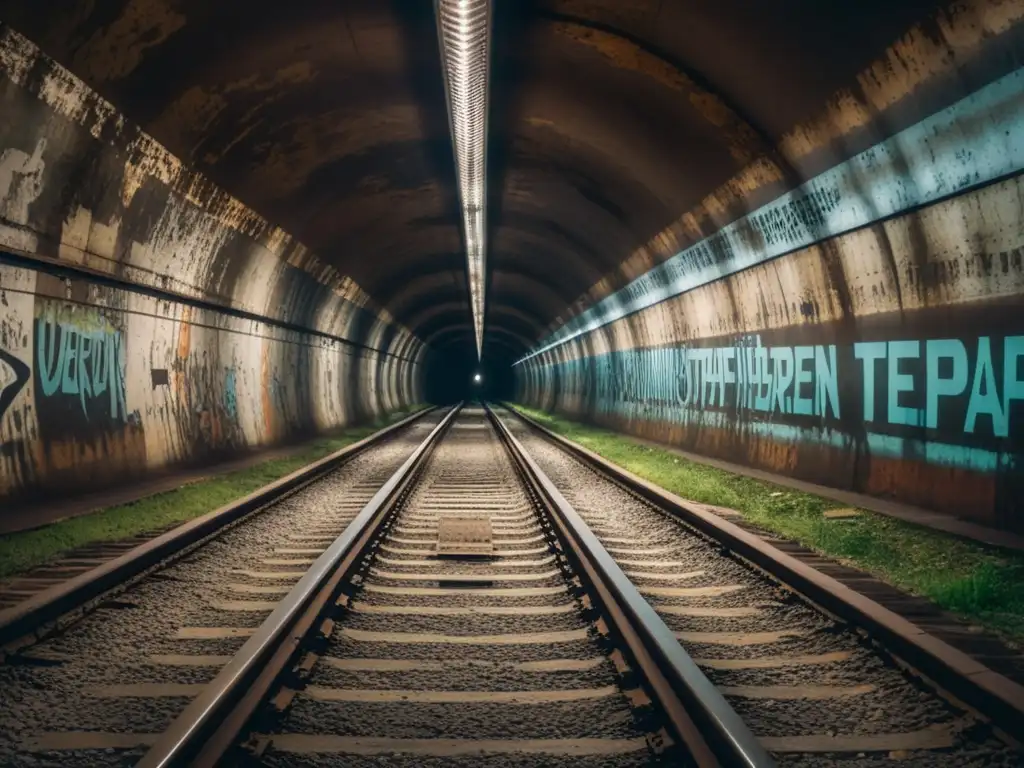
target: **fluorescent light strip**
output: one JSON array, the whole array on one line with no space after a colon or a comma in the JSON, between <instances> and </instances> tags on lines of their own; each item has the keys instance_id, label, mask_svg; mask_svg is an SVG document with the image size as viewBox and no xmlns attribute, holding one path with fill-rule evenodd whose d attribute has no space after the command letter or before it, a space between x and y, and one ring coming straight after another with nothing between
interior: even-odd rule
<instances>
[{"instance_id":1,"label":"fluorescent light strip","mask_svg":"<svg viewBox=\"0 0 1024 768\"><path fill-rule=\"evenodd\" d=\"M434 0L438 26L453 147L455 159L466 249L467 267L471 306L478 358L482 357L486 267L486 152L491 16L490 0Z\"/></svg>"}]
</instances>

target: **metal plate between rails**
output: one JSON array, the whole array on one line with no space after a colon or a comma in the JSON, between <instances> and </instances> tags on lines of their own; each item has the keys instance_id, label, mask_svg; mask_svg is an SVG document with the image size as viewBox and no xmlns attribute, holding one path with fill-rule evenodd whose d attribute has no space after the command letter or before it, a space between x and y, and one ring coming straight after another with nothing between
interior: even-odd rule
<instances>
[{"instance_id":1,"label":"metal plate between rails","mask_svg":"<svg viewBox=\"0 0 1024 768\"><path fill-rule=\"evenodd\" d=\"M443 516L439 519L436 551L438 555L451 556L488 556L494 553L493 535L490 517L469 517Z\"/></svg>"}]
</instances>

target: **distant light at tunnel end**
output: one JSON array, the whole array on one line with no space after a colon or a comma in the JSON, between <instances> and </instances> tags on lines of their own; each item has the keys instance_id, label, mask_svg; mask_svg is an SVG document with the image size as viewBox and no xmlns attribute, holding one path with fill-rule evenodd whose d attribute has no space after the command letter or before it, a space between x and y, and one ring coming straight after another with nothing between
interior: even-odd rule
<instances>
[{"instance_id":1,"label":"distant light at tunnel end","mask_svg":"<svg viewBox=\"0 0 1024 768\"><path fill-rule=\"evenodd\" d=\"M482 357L483 326L485 309L486 249L486 210L487 190L486 175L487 121L491 16L491 0L435 0L435 6L462 216L471 307L478 359Z\"/></svg>"},{"instance_id":2,"label":"distant light at tunnel end","mask_svg":"<svg viewBox=\"0 0 1024 768\"><path fill-rule=\"evenodd\" d=\"M482 377L480 373L475 373L473 379L474 383L478 384L482 381Z\"/></svg>"}]
</instances>

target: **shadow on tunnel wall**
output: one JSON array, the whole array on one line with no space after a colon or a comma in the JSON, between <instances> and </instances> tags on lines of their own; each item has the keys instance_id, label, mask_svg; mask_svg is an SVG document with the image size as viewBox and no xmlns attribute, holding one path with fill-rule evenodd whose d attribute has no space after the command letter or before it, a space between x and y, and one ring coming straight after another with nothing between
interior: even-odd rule
<instances>
[{"instance_id":1,"label":"shadow on tunnel wall","mask_svg":"<svg viewBox=\"0 0 1024 768\"><path fill-rule=\"evenodd\" d=\"M1019 54L1024 33L1024 3L968 2L971 13L943 15L931 34L907 34L861 74L859 90L843 91L817 117L782 137L775 155L748 166L691 211L681 212L679 227L648 246L660 255L653 268L640 248L629 265L591 290L583 309L556 328L518 368L518 401L685 448L699 454L939 511L1017 532L1024 531L1024 74ZM770 195L757 173L781 177L785 165L787 188Z\"/></svg>"},{"instance_id":2,"label":"shadow on tunnel wall","mask_svg":"<svg viewBox=\"0 0 1024 768\"><path fill-rule=\"evenodd\" d=\"M8 27L0 28L0 250L0 509L13 499L30 500L120 485L167 467L209 463L341 428L420 401L422 342L379 310L356 285L322 263L301 244L184 165L81 82Z\"/></svg>"}]
</instances>

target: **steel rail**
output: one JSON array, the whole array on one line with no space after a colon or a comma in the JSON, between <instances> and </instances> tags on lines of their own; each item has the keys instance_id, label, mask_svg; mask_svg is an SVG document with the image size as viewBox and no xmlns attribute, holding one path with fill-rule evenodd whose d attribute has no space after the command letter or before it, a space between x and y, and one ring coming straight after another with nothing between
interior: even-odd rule
<instances>
[{"instance_id":1,"label":"steel rail","mask_svg":"<svg viewBox=\"0 0 1024 768\"><path fill-rule=\"evenodd\" d=\"M436 409L426 408L271 483L246 496L174 528L86 572L48 588L0 613L0 657L34 641L45 634L40 628L51 625L62 617L77 611L108 592L122 586L248 514L255 513L279 501L322 477L410 423Z\"/></svg>"},{"instance_id":2,"label":"steel rail","mask_svg":"<svg viewBox=\"0 0 1024 768\"><path fill-rule=\"evenodd\" d=\"M288 661L304 641L312 626L385 518L391 502L403 489L461 409L460 404L455 406L376 493L346 528L313 564L231 660L160 736L138 764L139 768L166 768L183 765L217 765L233 743Z\"/></svg>"},{"instance_id":3,"label":"steel rail","mask_svg":"<svg viewBox=\"0 0 1024 768\"><path fill-rule=\"evenodd\" d=\"M1024 730L1024 687L930 633L926 629L808 564L803 562L698 504L682 498L622 468L584 447L556 433L514 409L502 404L514 417L605 477L717 542L723 547L775 578L827 612L852 625L863 628L884 647L940 689L973 709L1014 740Z\"/></svg>"},{"instance_id":4,"label":"steel rail","mask_svg":"<svg viewBox=\"0 0 1024 768\"><path fill-rule=\"evenodd\" d=\"M776 764L749 728L678 642L673 633L607 551L593 532L500 419L485 404L488 414L516 462L550 508L558 530L602 601L608 616L629 648L678 738L699 766L744 766L748 768L767 768Z\"/></svg>"}]
</instances>

